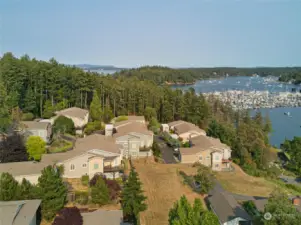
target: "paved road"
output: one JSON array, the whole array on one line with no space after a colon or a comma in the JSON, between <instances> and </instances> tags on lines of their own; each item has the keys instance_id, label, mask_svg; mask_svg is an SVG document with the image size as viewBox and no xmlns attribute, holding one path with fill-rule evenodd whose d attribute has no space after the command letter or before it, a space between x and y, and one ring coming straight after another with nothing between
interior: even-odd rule
<instances>
[{"instance_id":1,"label":"paved road","mask_svg":"<svg viewBox=\"0 0 301 225\"><path fill-rule=\"evenodd\" d=\"M165 163L170 164L177 163L174 157L173 153L173 149L170 147L166 145L166 143L157 136L154 136L155 141L157 142L160 148L162 155L162 157Z\"/></svg>"},{"instance_id":2,"label":"paved road","mask_svg":"<svg viewBox=\"0 0 301 225\"><path fill-rule=\"evenodd\" d=\"M301 181L300 178L291 177L289 176L282 175L278 177L280 178L280 179L286 183L290 184L301 185Z\"/></svg>"}]
</instances>

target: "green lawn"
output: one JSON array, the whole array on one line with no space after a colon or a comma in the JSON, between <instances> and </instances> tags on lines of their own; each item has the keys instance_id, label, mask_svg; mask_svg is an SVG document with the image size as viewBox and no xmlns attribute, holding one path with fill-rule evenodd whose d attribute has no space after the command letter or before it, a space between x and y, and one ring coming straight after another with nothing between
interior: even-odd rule
<instances>
[{"instance_id":1,"label":"green lawn","mask_svg":"<svg viewBox=\"0 0 301 225\"><path fill-rule=\"evenodd\" d=\"M72 142L67 141L62 139L58 139L58 140L53 141L51 145L48 149L49 152L52 153L64 152L68 150L73 147L73 146Z\"/></svg>"}]
</instances>

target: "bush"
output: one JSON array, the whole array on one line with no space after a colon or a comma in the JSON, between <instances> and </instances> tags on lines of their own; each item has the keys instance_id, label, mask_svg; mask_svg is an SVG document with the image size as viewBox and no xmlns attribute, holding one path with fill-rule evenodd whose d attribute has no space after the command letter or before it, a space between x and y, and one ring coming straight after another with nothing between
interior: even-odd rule
<instances>
[{"instance_id":1,"label":"bush","mask_svg":"<svg viewBox=\"0 0 301 225\"><path fill-rule=\"evenodd\" d=\"M54 141L49 149L49 152L54 153L61 152L65 152L71 150L73 147L73 143L62 139L58 140L56 140Z\"/></svg>"},{"instance_id":2,"label":"bush","mask_svg":"<svg viewBox=\"0 0 301 225\"><path fill-rule=\"evenodd\" d=\"M23 114L22 115L22 121L32 121L34 119L34 115L31 113L25 113Z\"/></svg>"},{"instance_id":3,"label":"bush","mask_svg":"<svg viewBox=\"0 0 301 225\"><path fill-rule=\"evenodd\" d=\"M40 161L42 156L46 151L46 143L41 137L37 136L30 136L27 140L26 144L26 148L30 159L32 159L36 161Z\"/></svg>"},{"instance_id":4,"label":"bush","mask_svg":"<svg viewBox=\"0 0 301 225\"><path fill-rule=\"evenodd\" d=\"M115 120L115 122L125 121L128 120L128 117L123 115L122 116L118 116Z\"/></svg>"},{"instance_id":5,"label":"bush","mask_svg":"<svg viewBox=\"0 0 301 225\"><path fill-rule=\"evenodd\" d=\"M89 199L89 192L87 191L76 191L75 194L75 199L76 203L83 205L86 205L88 203Z\"/></svg>"},{"instance_id":6,"label":"bush","mask_svg":"<svg viewBox=\"0 0 301 225\"><path fill-rule=\"evenodd\" d=\"M68 118L63 116L59 116L54 122L53 129L54 133L62 133L62 134L66 133L74 135L75 133L75 128L74 124L72 120Z\"/></svg>"},{"instance_id":7,"label":"bush","mask_svg":"<svg viewBox=\"0 0 301 225\"><path fill-rule=\"evenodd\" d=\"M293 190L298 192L301 193L301 187L297 185L293 184L285 184L286 187Z\"/></svg>"},{"instance_id":8,"label":"bush","mask_svg":"<svg viewBox=\"0 0 301 225\"><path fill-rule=\"evenodd\" d=\"M85 134L89 135L98 130L102 130L103 128L101 121L96 121L92 122L89 122L86 126L84 132Z\"/></svg>"},{"instance_id":9,"label":"bush","mask_svg":"<svg viewBox=\"0 0 301 225\"><path fill-rule=\"evenodd\" d=\"M82 185L87 186L89 185L89 176L88 175L84 175L81 177L81 181Z\"/></svg>"}]
</instances>

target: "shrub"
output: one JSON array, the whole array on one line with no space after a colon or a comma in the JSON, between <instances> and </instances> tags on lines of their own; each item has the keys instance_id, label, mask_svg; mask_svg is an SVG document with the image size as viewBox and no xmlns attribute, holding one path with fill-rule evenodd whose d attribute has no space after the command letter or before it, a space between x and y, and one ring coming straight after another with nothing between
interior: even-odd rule
<instances>
[{"instance_id":1,"label":"shrub","mask_svg":"<svg viewBox=\"0 0 301 225\"><path fill-rule=\"evenodd\" d=\"M34 115L31 113L25 113L23 114L22 115L22 121L32 121L34 119Z\"/></svg>"},{"instance_id":2,"label":"shrub","mask_svg":"<svg viewBox=\"0 0 301 225\"><path fill-rule=\"evenodd\" d=\"M84 175L81 177L81 181L82 185L87 186L89 185L89 176L88 175Z\"/></svg>"},{"instance_id":3,"label":"shrub","mask_svg":"<svg viewBox=\"0 0 301 225\"><path fill-rule=\"evenodd\" d=\"M27 140L26 144L26 148L29 155L29 158L33 159L37 161L41 160L42 154L44 154L46 151L46 143L41 137L37 136L30 136Z\"/></svg>"},{"instance_id":4,"label":"shrub","mask_svg":"<svg viewBox=\"0 0 301 225\"><path fill-rule=\"evenodd\" d=\"M128 120L128 117L124 115L120 115L122 116L118 116L115 120L115 122L125 121Z\"/></svg>"},{"instance_id":5,"label":"shrub","mask_svg":"<svg viewBox=\"0 0 301 225\"><path fill-rule=\"evenodd\" d=\"M75 199L76 203L83 205L86 205L88 203L89 199L89 192L87 191L76 191L75 194Z\"/></svg>"},{"instance_id":6,"label":"shrub","mask_svg":"<svg viewBox=\"0 0 301 225\"><path fill-rule=\"evenodd\" d=\"M101 121L96 121L92 122L89 122L86 126L84 132L85 134L89 135L98 130L102 130L103 128Z\"/></svg>"},{"instance_id":7,"label":"shrub","mask_svg":"<svg viewBox=\"0 0 301 225\"><path fill-rule=\"evenodd\" d=\"M108 203L110 199L109 192L109 190L103 178L102 177L98 177L98 178L95 185L91 187L91 195L92 203L97 204L100 206L104 205Z\"/></svg>"},{"instance_id":8,"label":"shrub","mask_svg":"<svg viewBox=\"0 0 301 225\"><path fill-rule=\"evenodd\" d=\"M90 187L92 187L96 186L98 180L101 179L104 181L109 191L109 194L110 200L114 200L118 198L121 190L121 188L118 180L114 180L108 179L103 175L97 174L96 173L90 181Z\"/></svg>"},{"instance_id":9,"label":"shrub","mask_svg":"<svg viewBox=\"0 0 301 225\"><path fill-rule=\"evenodd\" d=\"M58 140L55 140L52 144L49 150L49 152L54 153L61 152L65 152L73 148L73 143L62 139Z\"/></svg>"},{"instance_id":10,"label":"shrub","mask_svg":"<svg viewBox=\"0 0 301 225\"><path fill-rule=\"evenodd\" d=\"M75 134L75 128L74 124L72 120L68 118L63 116L59 116L54 122L53 129L54 133L64 133Z\"/></svg>"},{"instance_id":11,"label":"shrub","mask_svg":"<svg viewBox=\"0 0 301 225\"><path fill-rule=\"evenodd\" d=\"M60 210L52 225L83 225L83 219L79 209L76 207L67 207L69 208L64 208Z\"/></svg>"},{"instance_id":12,"label":"shrub","mask_svg":"<svg viewBox=\"0 0 301 225\"><path fill-rule=\"evenodd\" d=\"M293 190L298 192L301 193L301 187L297 185L293 184L285 184L286 187Z\"/></svg>"}]
</instances>

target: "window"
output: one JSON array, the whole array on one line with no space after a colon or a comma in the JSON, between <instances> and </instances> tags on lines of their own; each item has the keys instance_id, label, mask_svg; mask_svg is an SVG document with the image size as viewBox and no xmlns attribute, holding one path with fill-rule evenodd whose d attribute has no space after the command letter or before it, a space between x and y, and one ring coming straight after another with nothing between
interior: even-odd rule
<instances>
[{"instance_id":1,"label":"window","mask_svg":"<svg viewBox=\"0 0 301 225\"><path fill-rule=\"evenodd\" d=\"M199 161L202 161L202 156L199 156Z\"/></svg>"},{"instance_id":2,"label":"window","mask_svg":"<svg viewBox=\"0 0 301 225\"><path fill-rule=\"evenodd\" d=\"M219 155L215 156L215 160L219 160L219 156L217 156Z\"/></svg>"},{"instance_id":3,"label":"window","mask_svg":"<svg viewBox=\"0 0 301 225\"><path fill-rule=\"evenodd\" d=\"M94 168L95 170L99 168L99 167L98 163L94 163Z\"/></svg>"},{"instance_id":4,"label":"window","mask_svg":"<svg viewBox=\"0 0 301 225\"><path fill-rule=\"evenodd\" d=\"M73 164L70 165L70 169L71 171L75 170L75 165Z\"/></svg>"},{"instance_id":5,"label":"window","mask_svg":"<svg viewBox=\"0 0 301 225\"><path fill-rule=\"evenodd\" d=\"M209 160L210 158L210 156L207 156L206 159Z\"/></svg>"},{"instance_id":6,"label":"window","mask_svg":"<svg viewBox=\"0 0 301 225\"><path fill-rule=\"evenodd\" d=\"M87 166L87 164L85 163L81 166L84 168L88 167Z\"/></svg>"}]
</instances>

